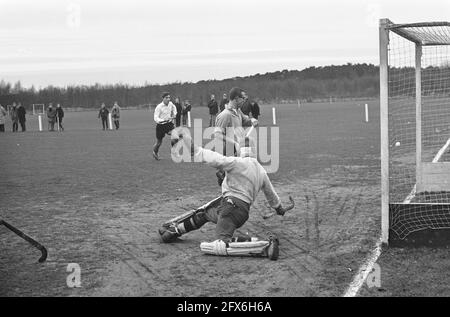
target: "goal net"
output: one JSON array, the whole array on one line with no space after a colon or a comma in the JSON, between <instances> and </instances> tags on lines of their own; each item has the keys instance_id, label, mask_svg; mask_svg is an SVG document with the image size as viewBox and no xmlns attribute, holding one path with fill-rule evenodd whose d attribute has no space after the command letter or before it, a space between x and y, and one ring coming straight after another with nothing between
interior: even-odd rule
<instances>
[{"instance_id":1,"label":"goal net","mask_svg":"<svg viewBox=\"0 0 450 317\"><path fill-rule=\"evenodd\" d=\"M403 24L395 24L384 18L380 23L380 92L382 148L382 212L383 241L392 245L450 243L450 23L442 22Z\"/></svg>"},{"instance_id":2,"label":"goal net","mask_svg":"<svg viewBox=\"0 0 450 317\"><path fill-rule=\"evenodd\" d=\"M43 115L45 112L45 105L43 104L32 104L32 110L33 115Z\"/></svg>"}]
</instances>

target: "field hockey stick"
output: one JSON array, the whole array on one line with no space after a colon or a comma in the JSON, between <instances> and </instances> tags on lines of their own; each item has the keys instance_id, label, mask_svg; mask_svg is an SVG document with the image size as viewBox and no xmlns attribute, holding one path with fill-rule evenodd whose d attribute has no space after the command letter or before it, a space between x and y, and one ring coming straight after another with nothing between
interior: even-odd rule
<instances>
[{"instance_id":1,"label":"field hockey stick","mask_svg":"<svg viewBox=\"0 0 450 317\"><path fill-rule=\"evenodd\" d=\"M295 204L295 203L292 197L290 196L289 195L290 204L286 207L284 209L285 213L286 212L294 208ZM271 213L264 215L263 214L263 219L268 219L272 217L277 213L275 212L271 212Z\"/></svg>"},{"instance_id":2,"label":"field hockey stick","mask_svg":"<svg viewBox=\"0 0 450 317\"><path fill-rule=\"evenodd\" d=\"M41 256L38 261L39 262L41 263L45 261L47 257L47 251L45 247L24 233L10 224L3 220L0 220L0 225L4 225L5 227L9 229L28 242L33 246L41 251Z\"/></svg>"},{"instance_id":3,"label":"field hockey stick","mask_svg":"<svg viewBox=\"0 0 450 317\"><path fill-rule=\"evenodd\" d=\"M253 132L254 128L253 124L247 133L246 136L247 137L249 137L252 132Z\"/></svg>"}]
</instances>

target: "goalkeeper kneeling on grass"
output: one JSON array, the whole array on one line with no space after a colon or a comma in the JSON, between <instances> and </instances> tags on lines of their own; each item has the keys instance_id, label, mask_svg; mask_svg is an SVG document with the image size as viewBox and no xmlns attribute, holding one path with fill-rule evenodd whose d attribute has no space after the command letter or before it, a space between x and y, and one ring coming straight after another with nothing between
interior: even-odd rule
<instances>
[{"instance_id":1,"label":"goalkeeper kneeling on grass","mask_svg":"<svg viewBox=\"0 0 450 317\"><path fill-rule=\"evenodd\" d=\"M251 146L249 137L244 139L240 149L239 157L226 157L216 152L201 148L193 144L189 136L179 135L180 139L191 149L191 155L195 156L197 161L201 161L212 167L226 171L226 176L222 184L222 196L199 208L167 221L159 230L163 242L172 242L185 233L198 229L208 222L216 223L216 240L212 242L203 242L200 246L202 252L214 255L243 255L266 256L273 260L278 259L278 240L276 236L269 233L268 241L263 241L245 236L233 237L235 230L241 227L248 220L250 206L255 200L260 190L262 190L271 207L275 209L277 214L282 215L294 206L283 208L280 200L265 170L257 160Z\"/></svg>"}]
</instances>

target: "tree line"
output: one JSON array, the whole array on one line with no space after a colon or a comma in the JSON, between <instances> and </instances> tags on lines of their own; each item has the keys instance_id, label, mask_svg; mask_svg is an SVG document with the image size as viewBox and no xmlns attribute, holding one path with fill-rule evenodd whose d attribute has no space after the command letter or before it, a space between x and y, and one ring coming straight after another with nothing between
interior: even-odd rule
<instances>
[{"instance_id":1,"label":"tree line","mask_svg":"<svg viewBox=\"0 0 450 317\"><path fill-rule=\"evenodd\" d=\"M105 85L100 84L90 85L78 85L62 87L49 86L37 89L33 86L29 88L22 87L20 81L13 84L0 80L0 103L4 105L14 102L20 102L27 107L36 104L60 103L64 107L75 107L88 108L99 107L103 102L110 106L116 101L123 107L136 107L159 104L162 91L169 91L173 98L179 97L183 100L189 100L193 106L205 106L213 93L218 98L235 86L245 89L251 98L263 102L269 102L300 99L309 101L326 98L375 97L379 95L379 67L371 64L348 64L336 66L312 67L301 70L285 70L243 77L237 77L221 80L203 80L195 83L189 82L177 82L161 85L153 85L133 86L125 84Z\"/></svg>"}]
</instances>

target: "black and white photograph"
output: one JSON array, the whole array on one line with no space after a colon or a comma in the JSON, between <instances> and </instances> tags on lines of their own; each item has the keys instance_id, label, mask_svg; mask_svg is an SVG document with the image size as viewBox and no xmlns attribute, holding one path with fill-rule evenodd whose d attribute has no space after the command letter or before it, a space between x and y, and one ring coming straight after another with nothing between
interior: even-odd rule
<instances>
[{"instance_id":1,"label":"black and white photograph","mask_svg":"<svg viewBox=\"0 0 450 317\"><path fill-rule=\"evenodd\" d=\"M148 297L168 313L277 312L295 305L294 297L450 297L450 0L379 0L209 0L61 0L0 0L0 297Z\"/></svg>"}]
</instances>

